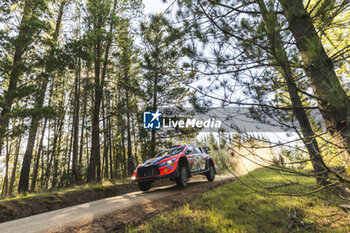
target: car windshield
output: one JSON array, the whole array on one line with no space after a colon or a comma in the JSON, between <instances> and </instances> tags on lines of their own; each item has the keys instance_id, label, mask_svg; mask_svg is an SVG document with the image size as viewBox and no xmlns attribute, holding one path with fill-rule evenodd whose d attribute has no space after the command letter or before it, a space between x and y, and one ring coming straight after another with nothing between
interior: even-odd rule
<instances>
[{"instance_id":1,"label":"car windshield","mask_svg":"<svg viewBox=\"0 0 350 233\"><path fill-rule=\"evenodd\" d=\"M176 155L182 153L182 152L184 148L184 146L180 146L180 147L171 148L163 151L156 155L155 157L167 156L171 156Z\"/></svg>"}]
</instances>

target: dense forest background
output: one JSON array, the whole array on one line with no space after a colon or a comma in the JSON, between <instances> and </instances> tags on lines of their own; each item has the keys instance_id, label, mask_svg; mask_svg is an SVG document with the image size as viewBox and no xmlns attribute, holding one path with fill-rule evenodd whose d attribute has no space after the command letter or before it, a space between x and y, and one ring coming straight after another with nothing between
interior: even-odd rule
<instances>
[{"instance_id":1,"label":"dense forest background","mask_svg":"<svg viewBox=\"0 0 350 233\"><path fill-rule=\"evenodd\" d=\"M294 132L298 136L287 142L270 142L267 137L256 136L240 131L236 136L220 134L220 141L212 137L206 139L214 149L229 151L239 144L247 146L249 141L257 141L265 147L276 148L294 164L307 164L320 185L327 186L337 184L348 185L350 169L350 109L349 88L350 20L349 1L329 0L290 0L270 1L266 0L174 1L164 14L144 15L142 0L25 0L17 1L7 0L0 3L0 176L2 197L23 193L49 190L80 184L120 179L131 174L133 165L153 155L161 148L195 140L198 132L190 131L159 133L142 129L142 113L147 110L156 111L160 106L181 107L188 104L197 109L208 109L213 101L223 106L242 106L250 108L251 117L265 124L276 124ZM281 163L281 169L290 171L294 169ZM267 120L265 116L273 117L273 122ZM316 110L318 116L313 115L311 110ZM284 122L293 122L291 127Z\"/></svg>"},{"instance_id":2,"label":"dense forest background","mask_svg":"<svg viewBox=\"0 0 350 233\"><path fill-rule=\"evenodd\" d=\"M120 178L130 175L130 170L138 161L155 154L156 148L162 147L162 143L172 144L171 137L164 141L157 138L155 132L150 133L142 128L142 112L146 110L156 110L159 105L175 106L189 94L184 84L190 81L191 75L181 71L179 61L184 55L181 47L184 43L183 32L179 29L173 28L161 14L146 18L142 14L143 6L141 1L74 1L70 0L56 1L5 1L0 4L1 84L1 103L0 136L2 196L12 195L16 191L23 193L51 189L89 182Z\"/></svg>"}]
</instances>

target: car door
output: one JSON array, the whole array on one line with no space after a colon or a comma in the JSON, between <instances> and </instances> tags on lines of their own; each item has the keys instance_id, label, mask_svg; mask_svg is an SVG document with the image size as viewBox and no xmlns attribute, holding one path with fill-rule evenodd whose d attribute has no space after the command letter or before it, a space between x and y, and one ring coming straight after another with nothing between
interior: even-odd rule
<instances>
[{"instance_id":1,"label":"car door","mask_svg":"<svg viewBox=\"0 0 350 233\"><path fill-rule=\"evenodd\" d=\"M190 146L187 146L185 154L187 156L189 163L190 170L193 171L195 166L196 166L196 155L195 155L193 146L189 145Z\"/></svg>"},{"instance_id":2,"label":"car door","mask_svg":"<svg viewBox=\"0 0 350 233\"><path fill-rule=\"evenodd\" d=\"M201 149L202 148L196 147L194 147L194 149L196 152L197 163L198 169L196 169L200 171L205 170L205 158L203 153Z\"/></svg>"},{"instance_id":3,"label":"car door","mask_svg":"<svg viewBox=\"0 0 350 233\"><path fill-rule=\"evenodd\" d=\"M202 166L203 170L208 169L206 166L206 163L209 158L209 156L204 149L200 147L199 149L201 150L202 158L202 164L203 162Z\"/></svg>"},{"instance_id":4,"label":"car door","mask_svg":"<svg viewBox=\"0 0 350 233\"><path fill-rule=\"evenodd\" d=\"M193 157L193 162L192 169L190 169L194 172L197 172L201 170L200 165L200 154L198 148L199 147L193 146L192 145L193 151L191 155L192 159Z\"/></svg>"},{"instance_id":5,"label":"car door","mask_svg":"<svg viewBox=\"0 0 350 233\"><path fill-rule=\"evenodd\" d=\"M193 162L191 170L193 172L198 172L202 170L201 167L201 154L199 148L195 146L192 146L193 150L192 154L191 152L191 157Z\"/></svg>"}]
</instances>

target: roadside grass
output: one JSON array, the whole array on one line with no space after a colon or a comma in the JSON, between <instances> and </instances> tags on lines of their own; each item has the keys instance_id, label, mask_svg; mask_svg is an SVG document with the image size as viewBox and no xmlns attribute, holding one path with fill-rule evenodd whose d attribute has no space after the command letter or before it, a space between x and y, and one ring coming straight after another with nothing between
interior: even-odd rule
<instances>
[{"instance_id":1,"label":"roadside grass","mask_svg":"<svg viewBox=\"0 0 350 233\"><path fill-rule=\"evenodd\" d=\"M220 186L195 198L192 202L180 208L165 212L158 215L142 225L129 227L125 231L130 233L139 232L227 232L350 232L350 216L335 206L346 202L335 195L325 190L307 195L303 195L317 188L316 183L313 178L303 177L292 174L277 172L265 168L261 168L234 181L228 184ZM281 183L298 182L300 184L279 187L275 188L270 191L264 187ZM282 193L288 193L295 196L285 195ZM253 187L255 191L248 187Z\"/></svg>"},{"instance_id":2,"label":"roadside grass","mask_svg":"<svg viewBox=\"0 0 350 233\"><path fill-rule=\"evenodd\" d=\"M69 192L79 191L84 190L88 191L89 190L106 188L111 187L116 185L125 184L131 183L130 179L126 178L124 179L119 179L114 181L110 181L106 180L99 183L94 183L81 185L77 185L63 188L58 188L60 189L50 191L46 190L44 191L40 191L40 190L33 193L19 194L15 196L6 198L0 199L0 203L15 200L20 201L27 198L38 197L48 196L58 194L58 195L62 195Z\"/></svg>"},{"instance_id":3,"label":"roadside grass","mask_svg":"<svg viewBox=\"0 0 350 233\"><path fill-rule=\"evenodd\" d=\"M63 195L70 192L81 191L87 191L95 189L100 189L112 187L116 185L128 184L132 183L130 178L122 178L124 179L112 180L114 181L107 180L97 183L92 183L88 184L78 185L68 187L60 188L59 189L50 191L46 190L39 190L33 193L27 192L29 193L23 194L16 194L18 195L12 197L8 197L0 199L0 203L10 201L16 200L19 201L29 198L36 197L44 197L52 195Z\"/></svg>"}]
</instances>

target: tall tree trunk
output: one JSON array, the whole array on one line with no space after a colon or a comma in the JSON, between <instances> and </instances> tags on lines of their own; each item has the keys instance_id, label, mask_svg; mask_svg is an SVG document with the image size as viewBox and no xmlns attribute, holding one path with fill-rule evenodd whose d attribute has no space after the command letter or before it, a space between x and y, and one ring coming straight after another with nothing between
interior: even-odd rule
<instances>
[{"instance_id":1,"label":"tall tree trunk","mask_svg":"<svg viewBox=\"0 0 350 233\"><path fill-rule=\"evenodd\" d=\"M80 142L79 159L79 169L81 169L82 165L82 160L84 148L84 131L86 128L86 121L87 105L87 101L86 94L83 95L85 96L84 99L83 111L82 118L82 124L81 129Z\"/></svg>"},{"instance_id":2,"label":"tall tree trunk","mask_svg":"<svg viewBox=\"0 0 350 233\"><path fill-rule=\"evenodd\" d=\"M326 166L324 162L314 133L306 113L301 102L288 58L283 46L280 34L277 27L277 19L273 11L268 11L265 5L264 0L258 0L259 7L262 14L265 26L269 39L272 50L271 52L274 60L279 64L279 71L286 82L289 94L292 104L294 113L299 123L303 137L303 141L307 148L317 181L319 185L323 185L327 184L327 171Z\"/></svg>"},{"instance_id":3,"label":"tall tree trunk","mask_svg":"<svg viewBox=\"0 0 350 233\"><path fill-rule=\"evenodd\" d=\"M89 65L87 68L87 76L84 80L83 91L83 100L84 98L83 105L82 124L82 126L80 138L80 145L79 164L79 169L81 173L82 171L83 161L84 145L84 141L86 140L87 163L88 164L89 164L88 151L88 136L87 123L87 119L88 91L90 76L89 77L91 67ZM85 131L85 139L84 136L84 129ZM82 174L79 174L81 179Z\"/></svg>"},{"instance_id":4,"label":"tall tree trunk","mask_svg":"<svg viewBox=\"0 0 350 233\"><path fill-rule=\"evenodd\" d=\"M52 188L55 188L58 182L59 170L59 166L58 168L59 162L59 157L58 159L61 149L61 145L63 134L64 119L65 113L67 111L63 110L63 113L61 117L58 122L58 125L54 140L54 143L52 147L52 152L53 168L52 175L53 173L52 184Z\"/></svg>"},{"instance_id":5,"label":"tall tree trunk","mask_svg":"<svg viewBox=\"0 0 350 233\"><path fill-rule=\"evenodd\" d=\"M49 120L48 134L47 147L47 155L46 164L46 168L45 172L41 174L41 179L43 180L43 184L42 187L46 186L45 187L47 190L50 176L51 166L52 168L53 154L53 150L50 154L50 148L51 134L51 130L50 123L51 125L51 120ZM55 120L54 131L54 135L57 135L57 125ZM54 138L53 143L56 143L56 136L54 136Z\"/></svg>"},{"instance_id":6,"label":"tall tree trunk","mask_svg":"<svg viewBox=\"0 0 350 233\"><path fill-rule=\"evenodd\" d=\"M87 172L86 175L88 183L89 181L89 171L90 167L91 153L88 152L91 152L91 146L89 146L90 141L89 138L91 138L91 134L87 129L86 131L86 141L85 145L86 149L85 149L87 152L86 159L88 166Z\"/></svg>"},{"instance_id":7,"label":"tall tree trunk","mask_svg":"<svg viewBox=\"0 0 350 233\"><path fill-rule=\"evenodd\" d=\"M78 61L78 65L76 70L75 85L74 109L74 122L73 129L74 127L73 141L73 145L72 164L72 168L73 186L78 181L80 176L79 171L80 164L78 165L79 134L79 121L80 101L80 90L81 70L81 58L79 58ZM79 33L80 31L80 14L79 16ZM83 131L83 126L82 124L81 131Z\"/></svg>"},{"instance_id":8,"label":"tall tree trunk","mask_svg":"<svg viewBox=\"0 0 350 233\"><path fill-rule=\"evenodd\" d=\"M76 72L75 88L74 109L74 122L73 129L74 127L73 142L72 165L72 167L73 184L76 184L76 180L77 181L79 176L78 173L77 165L78 157L79 137L79 120L80 100L80 82L81 66L81 62L79 58L78 64L78 68Z\"/></svg>"},{"instance_id":9,"label":"tall tree trunk","mask_svg":"<svg viewBox=\"0 0 350 233\"><path fill-rule=\"evenodd\" d=\"M73 143L73 137L68 137L70 138L69 141L70 141L69 143L69 147L66 148L65 155L66 160L64 164L68 165L67 166L67 175L70 174L70 170L71 158ZM75 125L74 119L74 115L73 117L72 125L71 130L71 134L69 135L74 135L74 123Z\"/></svg>"},{"instance_id":10,"label":"tall tree trunk","mask_svg":"<svg viewBox=\"0 0 350 233\"><path fill-rule=\"evenodd\" d=\"M49 159L50 153L51 132L50 124L52 122L49 120L48 119L48 124L49 126L47 132L47 136L48 140L47 141L47 148L46 152L47 158L47 162L45 164L44 156L44 149L43 151L41 161L41 172L40 183L40 187L42 190L44 186L47 188L48 183L45 184L46 180L50 179L49 178L47 172L46 174L45 165L46 164L47 169L49 166L50 168L49 170L51 169L51 163L48 162L51 161L51 162L53 161ZM54 89L54 85L51 85L49 92L49 106L50 104ZM51 82L54 83L54 82L55 81Z\"/></svg>"},{"instance_id":11,"label":"tall tree trunk","mask_svg":"<svg viewBox=\"0 0 350 233\"><path fill-rule=\"evenodd\" d=\"M33 150L37 133L38 125L39 127L40 116L36 113L32 118L31 126L30 126L28 139L26 151L23 159L19 187L18 189L19 193L24 193L28 191L30 166L33 154ZM44 79L41 86L40 93L37 98L35 108L39 109L43 106L46 90L49 80L49 75L54 71L54 67L46 65L45 69L44 69L46 73L42 75ZM49 49L49 54L51 58L54 54L54 49L58 40L63 13L64 8L65 4L65 1L62 1L56 23L55 30L53 37L54 46Z\"/></svg>"},{"instance_id":12,"label":"tall tree trunk","mask_svg":"<svg viewBox=\"0 0 350 233\"><path fill-rule=\"evenodd\" d=\"M157 103L158 85L158 77L156 76L154 77L153 90L153 104L152 109L153 111L157 111ZM156 138L156 131L157 130L153 129L151 131L151 147L150 154L149 156L151 157L155 156L155 152Z\"/></svg>"},{"instance_id":13,"label":"tall tree trunk","mask_svg":"<svg viewBox=\"0 0 350 233\"><path fill-rule=\"evenodd\" d=\"M13 166L11 174L10 182L9 187L9 196L12 196L13 192L13 189L16 176L17 168L18 159L20 150L21 143L22 139L22 134L18 139L14 157Z\"/></svg>"},{"instance_id":14,"label":"tall tree trunk","mask_svg":"<svg viewBox=\"0 0 350 233\"><path fill-rule=\"evenodd\" d=\"M5 135L9 122L9 114L11 110L14 100L16 96L17 84L21 75L22 75L23 71L22 57L25 52L27 48L26 46L29 41L28 40L32 36L28 33L34 33L28 30L29 24L28 20L30 16L31 11L29 2L26 2L24 6L24 10L22 14L22 19L20 24L18 28L19 32L17 37L14 41L14 46L15 50L13 58L13 61L10 72L9 77L10 78L8 87L6 91L4 91L3 98L1 102L1 106L2 110L0 114L0 158L2 153L3 143L3 139Z\"/></svg>"},{"instance_id":15,"label":"tall tree trunk","mask_svg":"<svg viewBox=\"0 0 350 233\"><path fill-rule=\"evenodd\" d=\"M118 175L119 167L122 174L123 168L122 154L121 139L121 125L120 120L121 122L121 117L119 113L117 116L116 123L117 127L115 137L114 136L115 140L114 146L115 144L115 149L113 150L115 155L115 170L116 178L118 178ZM117 101L119 102L119 97L117 97Z\"/></svg>"},{"instance_id":16,"label":"tall tree trunk","mask_svg":"<svg viewBox=\"0 0 350 233\"><path fill-rule=\"evenodd\" d=\"M31 180L29 190L29 192L34 192L32 187L34 182L33 181L35 174L35 170L36 172L38 168L37 168L40 158L39 160L40 156L40 150L39 152L40 146L40 139L38 139L36 141L36 149L34 149L33 156L33 161L31 167L33 167L31 175ZM39 140L39 144L37 141ZM34 185L34 189L35 191L35 187ZM38 164L37 162L38 160Z\"/></svg>"},{"instance_id":17,"label":"tall tree trunk","mask_svg":"<svg viewBox=\"0 0 350 233\"><path fill-rule=\"evenodd\" d=\"M335 144L339 146L340 152L340 156L346 168L348 174L350 174L350 124L349 120L350 114L350 100L346 93L342 87L334 69L332 61L326 53L309 14L304 7L302 0L280 0L291 31L294 37L303 62L304 70L309 79L309 81L317 99L319 107L329 134L333 137Z\"/></svg>"},{"instance_id":18,"label":"tall tree trunk","mask_svg":"<svg viewBox=\"0 0 350 233\"><path fill-rule=\"evenodd\" d=\"M146 144L145 140L145 136L141 134L142 130L144 130L141 122L139 121L137 121L137 126L140 132L138 133L140 134L139 138L140 144L139 142L140 146L140 156L142 161L144 161L145 160L147 155L145 154L147 153L143 153L143 148L144 148Z\"/></svg>"},{"instance_id":19,"label":"tall tree trunk","mask_svg":"<svg viewBox=\"0 0 350 233\"><path fill-rule=\"evenodd\" d=\"M9 162L11 150L11 146L9 142L9 139L7 138L6 146L6 150L5 167L5 174L3 184L1 196L4 197L6 197L8 194L8 178Z\"/></svg>"},{"instance_id":20,"label":"tall tree trunk","mask_svg":"<svg viewBox=\"0 0 350 233\"><path fill-rule=\"evenodd\" d=\"M112 37L114 25L114 20L112 20L110 24L109 32L109 36L106 42L102 72L101 71L102 49L102 39L98 36L95 42L95 49L94 47L95 59L94 63L95 67L95 89L92 126L92 142L91 151L90 164L88 172L88 181L91 182L96 180L101 182L101 172L100 149L100 139L99 135L100 131L100 113L101 103L103 96L103 91L105 83L105 78L107 73L107 69L109 61L109 55L110 49L112 42ZM102 19L98 19L95 26L95 30L99 31L102 26L100 20ZM113 11L114 13L118 1L114 0Z\"/></svg>"},{"instance_id":21,"label":"tall tree trunk","mask_svg":"<svg viewBox=\"0 0 350 233\"><path fill-rule=\"evenodd\" d=\"M109 175L109 168L108 157L109 149L108 144L109 138L107 126L106 120L107 122L106 109L105 104L105 100L103 97L102 104L103 120L103 124L104 142L103 141L104 148L103 155L104 173L104 178L108 179Z\"/></svg>"},{"instance_id":22,"label":"tall tree trunk","mask_svg":"<svg viewBox=\"0 0 350 233\"><path fill-rule=\"evenodd\" d=\"M124 131L125 130L121 129L121 141L122 151L123 171L123 175L121 176L125 177L127 173L127 162L126 155L125 140Z\"/></svg>"},{"instance_id":23,"label":"tall tree trunk","mask_svg":"<svg viewBox=\"0 0 350 233\"><path fill-rule=\"evenodd\" d=\"M38 150L33 172L32 177L30 192L35 192L36 183L39 169L39 164L41 155L43 152L43 139L44 139L47 122L47 118L45 118L43 127L39 144L39 148Z\"/></svg>"},{"instance_id":24,"label":"tall tree trunk","mask_svg":"<svg viewBox=\"0 0 350 233\"><path fill-rule=\"evenodd\" d=\"M132 151L131 132L131 127L130 118L130 114L129 97L130 99L128 87L126 87L126 114L127 126L126 124L127 130L127 152L128 170L128 174L129 176L132 175L134 167L133 161L132 158ZM129 80L127 73L125 76L125 81L127 84L128 86Z\"/></svg>"},{"instance_id":25,"label":"tall tree trunk","mask_svg":"<svg viewBox=\"0 0 350 233\"><path fill-rule=\"evenodd\" d=\"M109 151L109 156L110 174L110 178L112 181L113 177L113 162L112 157L113 159L112 142L112 128L111 124L110 107L110 94L108 94L107 99L107 109L108 109L107 113L109 117L108 118L108 131L109 139L108 137Z\"/></svg>"},{"instance_id":26,"label":"tall tree trunk","mask_svg":"<svg viewBox=\"0 0 350 233\"><path fill-rule=\"evenodd\" d=\"M38 115L34 115L32 119L32 121L31 125L29 129L29 135L27 144L27 148L23 159L21 171L19 184L18 191L20 193L24 193L28 191L29 181L30 166L31 164L32 156L35 143L36 133L37 135L37 129L39 125L39 119Z\"/></svg>"},{"instance_id":27,"label":"tall tree trunk","mask_svg":"<svg viewBox=\"0 0 350 233\"><path fill-rule=\"evenodd\" d=\"M134 119L131 121L133 133L131 134L133 134L134 148L134 152L135 166L139 165L138 164L138 143L136 143L137 141L137 139L135 127L135 119Z\"/></svg>"},{"instance_id":28,"label":"tall tree trunk","mask_svg":"<svg viewBox=\"0 0 350 233\"><path fill-rule=\"evenodd\" d=\"M97 42L95 50L96 55L95 56L99 59L95 59L95 87L94 104L93 108L92 127L92 134L91 138L92 142L91 149L90 164L88 172L88 182L92 182L96 181L96 172L97 174L97 180L99 181L101 180L100 173L100 135L99 137L100 129L99 125L100 123L100 110L101 102L103 95L103 87L101 83L100 76L100 72L101 46L101 42Z\"/></svg>"}]
</instances>

